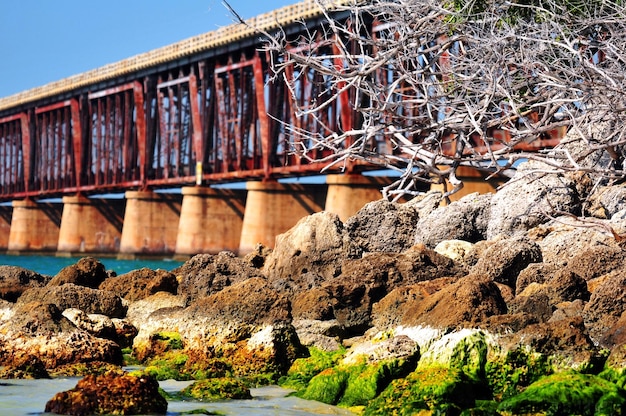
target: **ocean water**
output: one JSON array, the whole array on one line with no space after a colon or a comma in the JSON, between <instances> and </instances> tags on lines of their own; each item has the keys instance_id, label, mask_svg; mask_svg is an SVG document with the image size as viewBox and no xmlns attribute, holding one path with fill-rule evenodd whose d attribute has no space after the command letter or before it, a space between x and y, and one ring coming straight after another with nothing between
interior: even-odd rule
<instances>
[{"instance_id":1,"label":"ocean water","mask_svg":"<svg viewBox=\"0 0 626 416\"><path fill-rule=\"evenodd\" d=\"M62 268L75 263L82 257L63 257L51 255L0 255L0 265L8 265L19 266L46 275L55 276ZM171 270L184 263L167 258L158 259L154 258L125 260L112 257L96 257L102 263L103 263L106 269L115 271L119 275L134 270L145 267L153 269L158 269Z\"/></svg>"},{"instance_id":2,"label":"ocean water","mask_svg":"<svg viewBox=\"0 0 626 416\"><path fill-rule=\"evenodd\" d=\"M275 386L252 389L253 400L235 400L211 403L192 401L169 401L167 416L174 416L199 409L224 415L281 416L337 415L344 416L355 415L344 409L288 396L289 391ZM49 415L44 413L45 405L56 393L74 388L80 378L57 378L50 380L0 380L0 416ZM9 265L20 266L39 273L52 276L58 273L62 268L77 262L81 257L62 257L39 255L20 256L0 255L0 265ZM104 264L106 269L115 271L118 275L145 267L156 269L172 270L184 262L167 259L143 259L123 260L107 257L98 259ZM170 393L178 392L190 383L171 380L158 382L162 389Z\"/></svg>"}]
</instances>

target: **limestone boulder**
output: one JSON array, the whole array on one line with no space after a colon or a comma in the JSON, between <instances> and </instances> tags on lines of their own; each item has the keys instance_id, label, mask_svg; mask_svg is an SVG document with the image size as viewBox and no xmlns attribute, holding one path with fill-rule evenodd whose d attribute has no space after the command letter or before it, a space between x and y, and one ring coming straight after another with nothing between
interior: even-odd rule
<instances>
[{"instance_id":1,"label":"limestone boulder","mask_svg":"<svg viewBox=\"0 0 626 416\"><path fill-rule=\"evenodd\" d=\"M597 218L611 219L616 214L626 209L626 186L623 185L601 186L589 196L588 205L589 203L588 213Z\"/></svg>"},{"instance_id":2,"label":"limestone boulder","mask_svg":"<svg viewBox=\"0 0 626 416\"><path fill-rule=\"evenodd\" d=\"M90 288L96 289L108 276L107 272L103 264L98 260L92 257L85 257L73 264L65 267L55 276L48 283L49 286L58 286L69 283Z\"/></svg>"},{"instance_id":3,"label":"limestone boulder","mask_svg":"<svg viewBox=\"0 0 626 416\"><path fill-rule=\"evenodd\" d=\"M419 218L421 208L419 202L407 203L396 203L382 199L367 204L354 215L345 221L345 244L347 257L357 258L368 252L385 252L400 253L414 245L415 237L415 231Z\"/></svg>"},{"instance_id":4,"label":"limestone boulder","mask_svg":"<svg viewBox=\"0 0 626 416\"><path fill-rule=\"evenodd\" d=\"M143 299L130 303L127 311L126 318L135 328L140 328L144 322L146 322L149 316L160 309L171 311L172 310L183 309L187 304L186 298L172 294L168 292L157 292L157 293Z\"/></svg>"},{"instance_id":5,"label":"limestone boulder","mask_svg":"<svg viewBox=\"0 0 626 416\"><path fill-rule=\"evenodd\" d=\"M0 324L0 356L2 360L0 365L15 366L25 356L35 357L42 362L47 369L52 369L63 365L78 363L103 362L118 365L122 365L122 355L120 347L112 341L97 337L76 327L73 323L63 316L61 311L55 304L36 302L21 304L16 304L13 316Z\"/></svg>"},{"instance_id":6,"label":"limestone boulder","mask_svg":"<svg viewBox=\"0 0 626 416\"><path fill-rule=\"evenodd\" d=\"M232 252L224 251L215 255L209 254L200 254L193 257L182 265L170 271L176 278L178 282L177 294L191 302L203 297L219 292L224 288L250 278L261 277L262 273L257 269L243 259L239 258Z\"/></svg>"},{"instance_id":7,"label":"limestone boulder","mask_svg":"<svg viewBox=\"0 0 626 416\"><path fill-rule=\"evenodd\" d=\"M529 230L548 221L560 213L579 213L581 209L580 200L575 182L572 177L563 174L545 173L551 171L550 167L539 162L531 161L523 163L519 166L513 179L508 182L492 197L489 209L489 222L486 234L486 239L492 239L499 235L511 236L525 233Z\"/></svg>"},{"instance_id":8,"label":"limestone boulder","mask_svg":"<svg viewBox=\"0 0 626 416\"><path fill-rule=\"evenodd\" d=\"M117 335L116 328L111 318L104 315L96 314L87 314L80 309L72 308L63 310L62 315L68 319L77 327L84 330L93 335L99 338L104 338L117 341Z\"/></svg>"},{"instance_id":9,"label":"limestone boulder","mask_svg":"<svg viewBox=\"0 0 626 416\"><path fill-rule=\"evenodd\" d=\"M142 268L117 276L108 278L100 284L99 289L114 293L118 296L130 302L142 299L159 292L167 292L177 294L178 283L174 274L165 270L160 269L154 270L147 268Z\"/></svg>"},{"instance_id":10,"label":"limestone boulder","mask_svg":"<svg viewBox=\"0 0 626 416\"><path fill-rule=\"evenodd\" d=\"M489 218L492 194L479 194L475 193L466 196L446 206L439 207L427 216L420 219L416 227L415 242L424 244L428 247L433 248L443 241L448 240L463 240L473 243L485 239Z\"/></svg>"},{"instance_id":11,"label":"limestone boulder","mask_svg":"<svg viewBox=\"0 0 626 416\"><path fill-rule=\"evenodd\" d=\"M70 283L57 286L55 285L49 285L44 288L35 288L27 290L18 300L18 304L22 305L34 301L54 304L62 311L69 308L75 308L89 314L98 314L107 316L111 318L123 318L126 314L127 306L119 296L112 292L95 289Z\"/></svg>"},{"instance_id":12,"label":"limestone boulder","mask_svg":"<svg viewBox=\"0 0 626 416\"><path fill-rule=\"evenodd\" d=\"M341 272L341 265L344 258L344 228L343 224L337 215L329 212L321 212L303 218L291 229L277 237L275 247L266 260L264 269L272 286L281 291L296 293L300 291L319 286L324 282L338 276Z\"/></svg>"},{"instance_id":13,"label":"limestone boulder","mask_svg":"<svg viewBox=\"0 0 626 416\"><path fill-rule=\"evenodd\" d=\"M81 379L73 389L58 393L46 403L45 412L49 413L75 415L110 414L138 415L143 414L165 414L167 410L167 400L159 393L159 384L155 379L147 375L136 376L126 373L111 371L101 375L88 375Z\"/></svg>"},{"instance_id":14,"label":"limestone boulder","mask_svg":"<svg viewBox=\"0 0 626 416\"><path fill-rule=\"evenodd\" d=\"M0 299L12 302L16 302L19 297L26 289L36 287L44 287L51 278L50 276L45 276L18 266L0 265Z\"/></svg>"}]
</instances>

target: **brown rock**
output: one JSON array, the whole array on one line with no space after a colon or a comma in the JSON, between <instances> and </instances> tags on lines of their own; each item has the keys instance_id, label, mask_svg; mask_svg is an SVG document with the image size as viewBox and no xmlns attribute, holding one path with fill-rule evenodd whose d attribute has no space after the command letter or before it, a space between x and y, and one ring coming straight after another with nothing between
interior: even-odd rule
<instances>
[{"instance_id":1,"label":"brown rock","mask_svg":"<svg viewBox=\"0 0 626 416\"><path fill-rule=\"evenodd\" d=\"M607 332L616 325L619 320L626 309L626 275L620 270L615 270L607 275L606 279L598 286L591 296L583 311L584 321L592 338L600 342L609 336Z\"/></svg>"},{"instance_id":2,"label":"brown rock","mask_svg":"<svg viewBox=\"0 0 626 416\"><path fill-rule=\"evenodd\" d=\"M76 308L81 310L86 313L105 315L109 317L121 318L125 316L127 308L120 297L111 292L99 290L77 285L72 283L67 283L59 286L51 285L44 288L36 288L27 290L19 299L17 304L24 304L29 302L36 301L55 304L60 310L64 310L68 308Z\"/></svg>"},{"instance_id":3,"label":"brown rock","mask_svg":"<svg viewBox=\"0 0 626 416\"><path fill-rule=\"evenodd\" d=\"M533 241L526 239L502 239L494 242L483 254L471 270L472 274L485 277L496 282L502 283L514 288L516 287L516 281L518 276L522 270L532 263L537 263L542 261L542 256L540 247Z\"/></svg>"},{"instance_id":4,"label":"brown rock","mask_svg":"<svg viewBox=\"0 0 626 416\"><path fill-rule=\"evenodd\" d=\"M344 257L344 227L338 216L329 212L320 212L301 219L294 227L277 237L275 247L266 260L265 268L270 284L278 290L285 292L296 292L316 287L340 274L342 261Z\"/></svg>"},{"instance_id":5,"label":"brown rock","mask_svg":"<svg viewBox=\"0 0 626 416\"><path fill-rule=\"evenodd\" d=\"M587 281L606 274L615 270L621 270L623 274L626 270L626 252L620 248L608 246L598 246L596 247L591 247L575 256L568 261L567 268L580 276Z\"/></svg>"},{"instance_id":6,"label":"brown rock","mask_svg":"<svg viewBox=\"0 0 626 416\"><path fill-rule=\"evenodd\" d=\"M0 299L6 300L12 302L16 302L19 297L26 289L34 287L44 287L51 278L51 277L38 274L38 273L16 266L1 265L0 268Z\"/></svg>"},{"instance_id":7,"label":"brown rock","mask_svg":"<svg viewBox=\"0 0 626 416\"><path fill-rule=\"evenodd\" d=\"M520 272L516 280L515 293L518 294L522 292L530 283L545 283L557 269L556 265L549 263L542 262L540 263L532 263L530 264Z\"/></svg>"},{"instance_id":8,"label":"brown rock","mask_svg":"<svg viewBox=\"0 0 626 416\"><path fill-rule=\"evenodd\" d=\"M100 284L99 289L111 292L131 302L142 299L161 291L177 294L178 283L174 274L161 269L153 270L146 268L141 268L116 277L110 277Z\"/></svg>"},{"instance_id":9,"label":"brown rock","mask_svg":"<svg viewBox=\"0 0 626 416\"><path fill-rule=\"evenodd\" d=\"M474 275L470 275L460 279L414 305L403 317L403 325L408 326L431 325L429 326L451 329L462 327L478 325L490 316L507 313L507 307L496 284L487 278Z\"/></svg>"},{"instance_id":10,"label":"brown rock","mask_svg":"<svg viewBox=\"0 0 626 416\"><path fill-rule=\"evenodd\" d=\"M262 273L247 262L237 257L231 252L221 252L216 255L206 254L200 254L193 257L182 265L172 271L178 281L178 287L177 294L183 297L189 302L219 292L224 288L231 285L251 278L262 277Z\"/></svg>"},{"instance_id":11,"label":"brown rock","mask_svg":"<svg viewBox=\"0 0 626 416\"><path fill-rule=\"evenodd\" d=\"M81 259L76 263L62 269L48 284L50 286L59 286L65 284L70 283L95 289L108 277L108 275L103 264L96 259L91 257L86 257Z\"/></svg>"},{"instance_id":12,"label":"brown rock","mask_svg":"<svg viewBox=\"0 0 626 416\"><path fill-rule=\"evenodd\" d=\"M45 412L70 415L83 416L98 414L122 414L129 415L152 414L165 414L167 410L167 401L159 392L158 382L150 376L146 375L136 376L125 373L109 372L102 375L89 375L80 380L74 389L58 393L46 403Z\"/></svg>"},{"instance_id":13,"label":"brown rock","mask_svg":"<svg viewBox=\"0 0 626 416\"><path fill-rule=\"evenodd\" d=\"M327 320L330 320L334 318L334 308L337 302L327 289L317 287L303 292L295 293L291 302L292 313L293 319Z\"/></svg>"}]
</instances>

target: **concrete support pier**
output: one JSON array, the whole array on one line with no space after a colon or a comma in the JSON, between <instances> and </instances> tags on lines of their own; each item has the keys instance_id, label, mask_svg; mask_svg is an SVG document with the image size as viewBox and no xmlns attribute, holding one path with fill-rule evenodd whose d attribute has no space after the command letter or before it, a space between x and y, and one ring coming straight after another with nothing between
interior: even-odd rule
<instances>
[{"instance_id":1,"label":"concrete support pier","mask_svg":"<svg viewBox=\"0 0 626 416\"><path fill-rule=\"evenodd\" d=\"M302 218L313 213L323 211L326 195L326 185L316 185L284 184L276 182L247 182L247 188L248 192L239 248L239 255L250 253L260 243L273 248L276 236L290 229Z\"/></svg>"},{"instance_id":2,"label":"concrete support pier","mask_svg":"<svg viewBox=\"0 0 626 416\"><path fill-rule=\"evenodd\" d=\"M125 201L120 199L90 199L83 196L65 196L63 200L63 211L60 228L57 251L61 252L76 253L114 253L119 251L124 213Z\"/></svg>"},{"instance_id":3,"label":"concrete support pier","mask_svg":"<svg viewBox=\"0 0 626 416\"><path fill-rule=\"evenodd\" d=\"M244 190L216 189L205 187L183 187L182 192L183 197L175 252L180 255L192 255L200 253L216 253L220 251L227 250L238 253L245 208L246 194Z\"/></svg>"},{"instance_id":4,"label":"concrete support pier","mask_svg":"<svg viewBox=\"0 0 626 416\"><path fill-rule=\"evenodd\" d=\"M382 196L381 189L390 183L389 179L385 177L364 176L360 174L343 174L339 175L328 175L326 181L328 187L325 210L337 214L343 222L353 215L366 204L373 201L381 199Z\"/></svg>"},{"instance_id":5,"label":"concrete support pier","mask_svg":"<svg viewBox=\"0 0 626 416\"><path fill-rule=\"evenodd\" d=\"M10 206L0 206L0 250L4 251L8 250L9 238L11 225L11 221L13 208Z\"/></svg>"},{"instance_id":6,"label":"concrete support pier","mask_svg":"<svg viewBox=\"0 0 626 416\"><path fill-rule=\"evenodd\" d=\"M147 254L154 255L169 255L175 252L181 206L182 195L176 194L157 193L149 191L129 191L125 193L126 201L126 207L119 251L121 255Z\"/></svg>"},{"instance_id":7,"label":"concrete support pier","mask_svg":"<svg viewBox=\"0 0 626 416\"><path fill-rule=\"evenodd\" d=\"M38 203L31 200L22 200L12 202L13 210L8 245L8 251L18 252L25 251L56 251L58 242L62 211L62 204Z\"/></svg>"}]
</instances>

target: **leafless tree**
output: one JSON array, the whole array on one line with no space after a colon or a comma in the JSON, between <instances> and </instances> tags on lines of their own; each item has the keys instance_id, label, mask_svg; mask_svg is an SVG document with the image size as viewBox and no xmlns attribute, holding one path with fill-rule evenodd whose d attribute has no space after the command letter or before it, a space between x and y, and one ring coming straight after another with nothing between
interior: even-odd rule
<instances>
[{"instance_id":1,"label":"leafless tree","mask_svg":"<svg viewBox=\"0 0 626 416\"><path fill-rule=\"evenodd\" d=\"M598 180L609 181L623 179L626 107L626 7L618 0L383 0L331 2L315 0L325 16L323 28L308 29L293 39L284 32L268 35L267 49L273 58L274 82L285 82L293 117L282 121L296 153L311 160L328 162L329 167L348 166L358 160L398 171L401 177L383 191L389 199L416 193L421 182L449 184L446 196L463 187L456 174L460 166L474 167L497 175L510 173L519 160L540 159L555 171L581 171L593 173ZM565 133L579 142L577 147L558 142Z\"/></svg>"}]
</instances>

